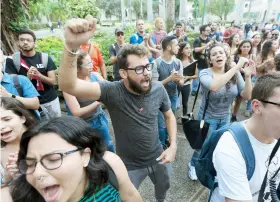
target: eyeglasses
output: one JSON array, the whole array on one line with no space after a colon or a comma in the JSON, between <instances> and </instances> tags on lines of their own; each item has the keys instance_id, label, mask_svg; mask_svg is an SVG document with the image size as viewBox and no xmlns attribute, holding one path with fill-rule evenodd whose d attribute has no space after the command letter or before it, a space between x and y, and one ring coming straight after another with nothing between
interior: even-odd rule
<instances>
[{"instance_id":1,"label":"eyeglasses","mask_svg":"<svg viewBox=\"0 0 280 202\"><path fill-rule=\"evenodd\" d=\"M27 41L28 43L35 42L31 39L29 39L19 38L19 41L22 42Z\"/></svg>"},{"instance_id":2,"label":"eyeglasses","mask_svg":"<svg viewBox=\"0 0 280 202\"><path fill-rule=\"evenodd\" d=\"M279 36L279 34L272 34L272 36Z\"/></svg>"},{"instance_id":3,"label":"eyeglasses","mask_svg":"<svg viewBox=\"0 0 280 202\"><path fill-rule=\"evenodd\" d=\"M39 161L44 168L48 170L54 170L58 168L62 165L63 161L63 158L68 155L76 152L81 150L83 149L76 149L74 150L68 151L64 153L54 153L48 154L42 157L40 161ZM29 159L24 159L20 160L18 165L20 173L23 174L27 175L32 173L35 171L38 161Z\"/></svg>"},{"instance_id":4,"label":"eyeglasses","mask_svg":"<svg viewBox=\"0 0 280 202\"><path fill-rule=\"evenodd\" d=\"M212 30L207 30L209 29L205 30L205 32L210 32Z\"/></svg>"},{"instance_id":5,"label":"eyeglasses","mask_svg":"<svg viewBox=\"0 0 280 202\"><path fill-rule=\"evenodd\" d=\"M124 36L124 33L120 32L119 32L115 35L120 36Z\"/></svg>"},{"instance_id":6,"label":"eyeglasses","mask_svg":"<svg viewBox=\"0 0 280 202\"><path fill-rule=\"evenodd\" d=\"M280 103L270 102L271 101L259 100L262 102L269 104L275 105L279 107L280 107Z\"/></svg>"},{"instance_id":7,"label":"eyeglasses","mask_svg":"<svg viewBox=\"0 0 280 202\"><path fill-rule=\"evenodd\" d=\"M139 74L137 75L142 74L143 74L143 73L146 68L149 72L150 71L153 69L153 63L148 63L150 64L137 66L134 68L124 68L127 70L134 70L136 74Z\"/></svg>"}]
</instances>

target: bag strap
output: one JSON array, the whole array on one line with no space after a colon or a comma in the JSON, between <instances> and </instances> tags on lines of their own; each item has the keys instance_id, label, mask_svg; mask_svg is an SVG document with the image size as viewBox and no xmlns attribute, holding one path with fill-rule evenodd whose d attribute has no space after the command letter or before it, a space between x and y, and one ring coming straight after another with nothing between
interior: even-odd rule
<instances>
[{"instance_id":1,"label":"bag strap","mask_svg":"<svg viewBox=\"0 0 280 202\"><path fill-rule=\"evenodd\" d=\"M200 87L200 81L197 89L196 94L193 105L191 113L193 113L197 99Z\"/></svg>"},{"instance_id":2,"label":"bag strap","mask_svg":"<svg viewBox=\"0 0 280 202\"><path fill-rule=\"evenodd\" d=\"M231 124L228 130L230 131L236 142L246 163L247 175L248 180L250 180L252 177L254 173L255 169L255 157L253 149L247 132L245 128L242 123L237 122Z\"/></svg>"},{"instance_id":3,"label":"bag strap","mask_svg":"<svg viewBox=\"0 0 280 202\"><path fill-rule=\"evenodd\" d=\"M261 188L259 192L258 201L263 201L263 197L265 196L263 196L266 186L267 178L268 176L269 166L273 158L277 152L279 148L280 144L280 140L279 139L273 149L269 158L268 166L267 167L267 171L265 175L264 179L262 183ZM277 171L272 178L273 179L278 173Z\"/></svg>"},{"instance_id":4,"label":"bag strap","mask_svg":"<svg viewBox=\"0 0 280 202\"><path fill-rule=\"evenodd\" d=\"M15 87L20 97L23 97L23 91L21 86L19 82L18 76L16 75L14 75L13 78L14 87Z\"/></svg>"},{"instance_id":5,"label":"bag strap","mask_svg":"<svg viewBox=\"0 0 280 202\"><path fill-rule=\"evenodd\" d=\"M202 120L204 120L206 113L206 112L208 108L209 101L210 89L207 94L206 99L205 107L203 113Z\"/></svg>"}]
</instances>

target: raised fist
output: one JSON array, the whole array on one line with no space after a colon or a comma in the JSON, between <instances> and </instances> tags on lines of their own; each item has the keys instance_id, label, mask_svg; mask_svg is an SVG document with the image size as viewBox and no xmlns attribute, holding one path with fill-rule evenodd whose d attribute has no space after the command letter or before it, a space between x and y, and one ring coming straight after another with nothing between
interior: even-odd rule
<instances>
[{"instance_id":1,"label":"raised fist","mask_svg":"<svg viewBox=\"0 0 280 202\"><path fill-rule=\"evenodd\" d=\"M66 46L71 50L75 50L79 49L80 45L87 43L90 38L92 38L94 33L96 29L96 19L95 19L90 15L89 15L84 19L79 18L68 20L66 23L64 33Z\"/></svg>"}]
</instances>

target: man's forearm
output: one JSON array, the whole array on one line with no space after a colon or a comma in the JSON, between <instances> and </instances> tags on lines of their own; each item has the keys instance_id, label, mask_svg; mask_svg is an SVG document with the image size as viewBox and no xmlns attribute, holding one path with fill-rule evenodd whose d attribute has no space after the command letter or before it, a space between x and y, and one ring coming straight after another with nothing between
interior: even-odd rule
<instances>
[{"instance_id":1,"label":"man's forearm","mask_svg":"<svg viewBox=\"0 0 280 202\"><path fill-rule=\"evenodd\" d=\"M107 73L106 68L104 62L100 67L101 73L104 79L107 80Z\"/></svg>"},{"instance_id":2,"label":"man's forearm","mask_svg":"<svg viewBox=\"0 0 280 202\"><path fill-rule=\"evenodd\" d=\"M41 74L40 77L41 81L46 84L54 86L55 84L56 86L56 81L55 77L54 79L47 76L45 76Z\"/></svg>"},{"instance_id":3,"label":"man's forearm","mask_svg":"<svg viewBox=\"0 0 280 202\"><path fill-rule=\"evenodd\" d=\"M170 147L177 147L176 136L177 132L177 128L176 119L174 115L174 114L171 116L165 117L166 119L166 125L169 138L170 143Z\"/></svg>"},{"instance_id":4,"label":"man's forearm","mask_svg":"<svg viewBox=\"0 0 280 202\"><path fill-rule=\"evenodd\" d=\"M39 109L40 104L39 103L39 99L36 97L30 98L26 98L18 96L16 96L16 99L23 103L23 105L24 105L26 109L31 109L35 110Z\"/></svg>"},{"instance_id":5,"label":"man's forearm","mask_svg":"<svg viewBox=\"0 0 280 202\"><path fill-rule=\"evenodd\" d=\"M58 81L60 89L65 92L71 94L71 91L75 85L75 83L77 80L77 55L75 55L67 51L65 47L64 49L60 67L59 70L59 76Z\"/></svg>"}]
</instances>

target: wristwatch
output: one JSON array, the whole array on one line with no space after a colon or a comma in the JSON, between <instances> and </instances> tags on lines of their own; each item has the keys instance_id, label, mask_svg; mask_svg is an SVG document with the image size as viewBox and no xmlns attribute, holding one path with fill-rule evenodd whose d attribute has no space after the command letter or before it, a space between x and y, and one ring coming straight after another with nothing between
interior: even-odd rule
<instances>
[{"instance_id":1,"label":"wristwatch","mask_svg":"<svg viewBox=\"0 0 280 202\"><path fill-rule=\"evenodd\" d=\"M11 98L12 96L12 98L16 98L16 95L12 94Z\"/></svg>"}]
</instances>

